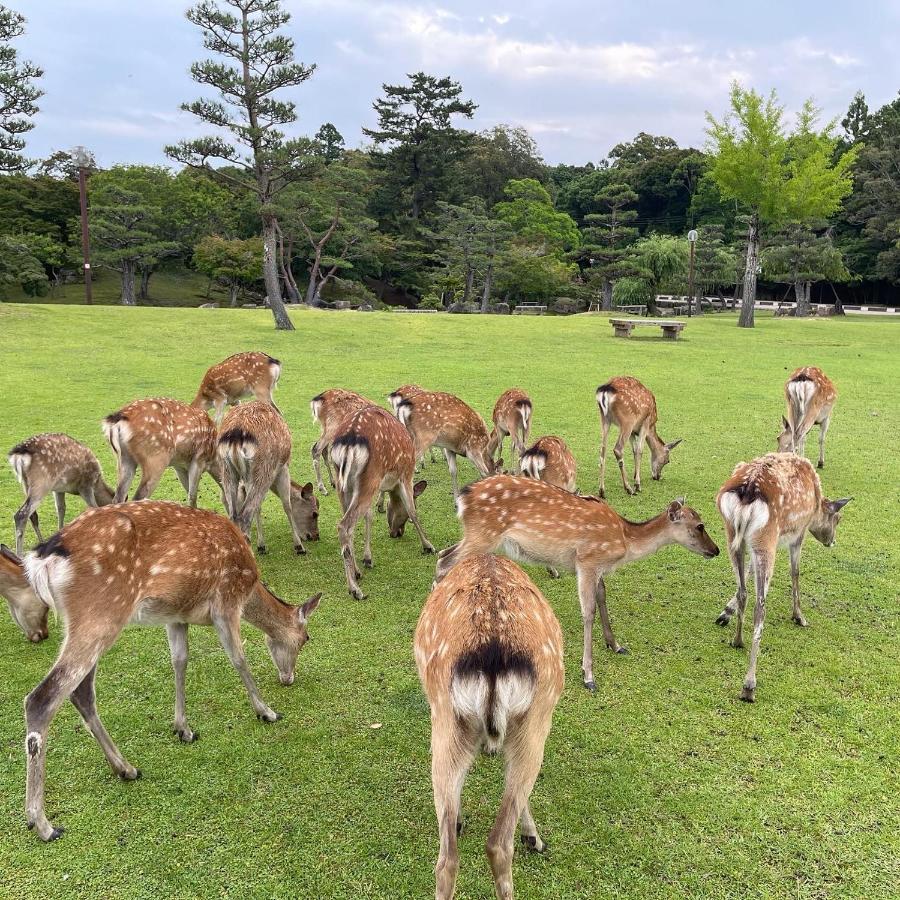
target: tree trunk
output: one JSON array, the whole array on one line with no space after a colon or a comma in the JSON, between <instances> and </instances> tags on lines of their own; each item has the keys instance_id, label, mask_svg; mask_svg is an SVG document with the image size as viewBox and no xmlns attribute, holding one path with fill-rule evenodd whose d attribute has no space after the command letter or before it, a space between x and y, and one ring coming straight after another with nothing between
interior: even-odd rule
<instances>
[{"instance_id":1,"label":"tree trunk","mask_svg":"<svg viewBox=\"0 0 900 900\"><path fill-rule=\"evenodd\" d=\"M487 264L485 275L484 288L483 290L481 306L481 312L486 314L489 310L492 283L493 267L493 262Z\"/></svg>"},{"instance_id":2,"label":"tree trunk","mask_svg":"<svg viewBox=\"0 0 900 900\"><path fill-rule=\"evenodd\" d=\"M285 254L283 234L279 224L276 219L275 227L278 243L278 262L281 278L284 284L285 292L289 302L294 303L299 302L300 296L288 273L288 265L285 259Z\"/></svg>"},{"instance_id":3,"label":"tree trunk","mask_svg":"<svg viewBox=\"0 0 900 900\"><path fill-rule=\"evenodd\" d=\"M135 291L135 264L131 261L125 261L121 272L122 290L122 296L121 303L124 305L136 306Z\"/></svg>"},{"instance_id":4,"label":"tree trunk","mask_svg":"<svg viewBox=\"0 0 900 900\"><path fill-rule=\"evenodd\" d=\"M213 282L213 276L209 276L206 292L206 300L208 301L210 300L211 290Z\"/></svg>"},{"instance_id":5,"label":"tree trunk","mask_svg":"<svg viewBox=\"0 0 900 900\"><path fill-rule=\"evenodd\" d=\"M614 285L612 280L603 277L601 285L601 311L611 311L613 307L613 289Z\"/></svg>"},{"instance_id":6,"label":"tree trunk","mask_svg":"<svg viewBox=\"0 0 900 900\"><path fill-rule=\"evenodd\" d=\"M239 283L236 281L232 281L229 286L230 307L234 308L238 306L238 301Z\"/></svg>"},{"instance_id":7,"label":"tree trunk","mask_svg":"<svg viewBox=\"0 0 900 900\"><path fill-rule=\"evenodd\" d=\"M746 260L743 287L741 312L738 323L739 327L754 327L754 311L757 277L757 271L759 263L759 228L758 218L755 214L751 219L748 230Z\"/></svg>"},{"instance_id":8,"label":"tree trunk","mask_svg":"<svg viewBox=\"0 0 900 900\"><path fill-rule=\"evenodd\" d=\"M289 239L287 245L287 252L284 261L285 272L290 286L291 296L295 298L294 302L299 302L300 298L300 292L292 271L293 249L293 239Z\"/></svg>"},{"instance_id":9,"label":"tree trunk","mask_svg":"<svg viewBox=\"0 0 900 900\"><path fill-rule=\"evenodd\" d=\"M835 298L834 311L834 315L846 315L841 299L836 290L833 283L829 282L831 288Z\"/></svg>"},{"instance_id":10,"label":"tree trunk","mask_svg":"<svg viewBox=\"0 0 900 900\"><path fill-rule=\"evenodd\" d=\"M795 317L808 317L810 313L811 282L795 282L795 297L797 305L795 312Z\"/></svg>"},{"instance_id":11,"label":"tree trunk","mask_svg":"<svg viewBox=\"0 0 900 900\"><path fill-rule=\"evenodd\" d=\"M273 215L263 213L263 237L264 249L263 270L265 286L268 302L272 312L277 330L295 330L287 313L282 298L277 268L277 248L275 222Z\"/></svg>"},{"instance_id":12,"label":"tree trunk","mask_svg":"<svg viewBox=\"0 0 900 900\"><path fill-rule=\"evenodd\" d=\"M651 288L648 298L648 315L653 316L658 315L658 309L656 305L656 297L657 287L654 283Z\"/></svg>"},{"instance_id":13,"label":"tree trunk","mask_svg":"<svg viewBox=\"0 0 900 900\"><path fill-rule=\"evenodd\" d=\"M475 274L473 266L468 266L467 271L463 298L462 302L466 303L470 301L473 287Z\"/></svg>"},{"instance_id":14,"label":"tree trunk","mask_svg":"<svg viewBox=\"0 0 900 900\"><path fill-rule=\"evenodd\" d=\"M153 273L153 269L143 269L140 274L140 284L138 298L145 301L149 299L149 282Z\"/></svg>"},{"instance_id":15,"label":"tree trunk","mask_svg":"<svg viewBox=\"0 0 900 900\"><path fill-rule=\"evenodd\" d=\"M309 281L305 298L306 304L311 306L315 305L315 299L317 294L319 267L319 259L317 257L310 269Z\"/></svg>"}]
</instances>

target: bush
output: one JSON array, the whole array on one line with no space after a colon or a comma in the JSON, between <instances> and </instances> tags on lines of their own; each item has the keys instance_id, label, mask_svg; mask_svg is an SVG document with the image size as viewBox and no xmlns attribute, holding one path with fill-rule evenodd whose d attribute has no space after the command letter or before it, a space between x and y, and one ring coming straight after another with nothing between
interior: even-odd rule
<instances>
[{"instance_id":1,"label":"bush","mask_svg":"<svg viewBox=\"0 0 900 900\"><path fill-rule=\"evenodd\" d=\"M584 303L578 299L567 297L559 297L553 302L552 307L557 314L568 315L583 311L586 307Z\"/></svg>"},{"instance_id":2,"label":"bush","mask_svg":"<svg viewBox=\"0 0 900 900\"><path fill-rule=\"evenodd\" d=\"M651 288L649 282L641 278L635 277L619 278L615 283L613 289L613 306L649 304L651 299Z\"/></svg>"},{"instance_id":3,"label":"bush","mask_svg":"<svg viewBox=\"0 0 900 900\"><path fill-rule=\"evenodd\" d=\"M444 310L443 304L439 295L435 293L429 293L422 297L417 308L426 309Z\"/></svg>"},{"instance_id":4,"label":"bush","mask_svg":"<svg viewBox=\"0 0 900 900\"><path fill-rule=\"evenodd\" d=\"M378 309L379 303L376 295L360 282L347 279L335 278L327 283L322 293L323 300L330 302L345 302L354 307L362 305L368 305Z\"/></svg>"}]
</instances>

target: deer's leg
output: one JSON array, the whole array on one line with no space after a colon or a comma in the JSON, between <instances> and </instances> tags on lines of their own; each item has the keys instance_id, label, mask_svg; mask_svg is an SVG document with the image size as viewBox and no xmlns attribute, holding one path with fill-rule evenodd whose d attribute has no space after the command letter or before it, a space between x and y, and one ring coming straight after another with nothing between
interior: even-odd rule
<instances>
[{"instance_id":1,"label":"deer's leg","mask_svg":"<svg viewBox=\"0 0 900 900\"><path fill-rule=\"evenodd\" d=\"M176 475L187 495L190 496L190 486L187 469L182 467L173 465Z\"/></svg>"},{"instance_id":2,"label":"deer's leg","mask_svg":"<svg viewBox=\"0 0 900 900\"><path fill-rule=\"evenodd\" d=\"M630 485L625 470L624 457L625 435L624 430L620 429L619 437L613 449L619 469L623 486L627 494L632 495L636 492Z\"/></svg>"},{"instance_id":3,"label":"deer's leg","mask_svg":"<svg viewBox=\"0 0 900 900\"><path fill-rule=\"evenodd\" d=\"M188 657L188 625L181 623L170 623L166 627L172 665L175 678L175 710L173 732L184 742L191 743L199 737L198 733L192 731L188 725L186 718L185 703L185 679Z\"/></svg>"},{"instance_id":4,"label":"deer's leg","mask_svg":"<svg viewBox=\"0 0 900 900\"><path fill-rule=\"evenodd\" d=\"M597 605L599 610L604 638L608 648L619 654L628 654L628 649L617 642L612 631L606 601L606 597L605 582L601 576L597 580L596 594L597 598Z\"/></svg>"},{"instance_id":5,"label":"deer's leg","mask_svg":"<svg viewBox=\"0 0 900 900\"><path fill-rule=\"evenodd\" d=\"M257 546L257 552L263 555L267 553L267 546L265 540L263 528L262 506L261 504L257 511L254 520L255 525Z\"/></svg>"},{"instance_id":6,"label":"deer's leg","mask_svg":"<svg viewBox=\"0 0 900 900\"><path fill-rule=\"evenodd\" d=\"M374 508L371 503L364 517L364 544L363 567L369 569L373 568L371 542L371 528L374 515Z\"/></svg>"},{"instance_id":7,"label":"deer's leg","mask_svg":"<svg viewBox=\"0 0 900 900\"><path fill-rule=\"evenodd\" d=\"M421 542L423 554L431 554L435 552L435 548L428 539L420 522L416 508L413 488L411 481L401 481L398 485L399 492L406 511L416 530Z\"/></svg>"},{"instance_id":8,"label":"deer's leg","mask_svg":"<svg viewBox=\"0 0 900 900\"><path fill-rule=\"evenodd\" d=\"M726 523L726 541L729 557L736 580L737 587L735 592L715 621L717 625L724 627L728 625L741 604L741 597L746 598L745 575L745 549L743 543L736 551L731 547L734 536L734 529Z\"/></svg>"},{"instance_id":9,"label":"deer's leg","mask_svg":"<svg viewBox=\"0 0 900 900\"><path fill-rule=\"evenodd\" d=\"M236 523L246 535L249 543L250 539L251 523L256 520L269 487L255 480L249 487L242 485L245 491ZM288 518L293 531L293 524L289 511ZM290 497L289 490L289 478L288 481L288 502ZM265 544L263 543L261 552L265 552ZM270 488L275 491L274 481ZM286 513L291 508L287 506Z\"/></svg>"},{"instance_id":10,"label":"deer's leg","mask_svg":"<svg viewBox=\"0 0 900 900\"><path fill-rule=\"evenodd\" d=\"M799 572L799 565L802 548L803 535L797 541L789 546L790 566L792 593L792 621L796 624L802 627L807 627L808 623L802 613L800 601Z\"/></svg>"},{"instance_id":11,"label":"deer's leg","mask_svg":"<svg viewBox=\"0 0 900 900\"><path fill-rule=\"evenodd\" d=\"M137 462L124 446L120 446L118 454L117 477L117 485L113 501L113 503L120 503L125 502L137 469Z\"/></svg>"},{"instance_id":12,"label":"deer's leg","mask_svg":"<svg viewBox=\"0 0 900 900\"><path fill-rule=\"evenodd\" d=\"M307 552L302 543L301 536L294 521L292 509L290 472L285 464L278 470L271 489L280 499L292 531L295 554L302 555Z\"/></svg>"},{"instance_id":13,"label":"deer's leg","mask_svg":"<svg viewBox=\"0 0 900 900\"><path fill-rule=\"evenodd\" d=\"M584 686L591 691L595 691L596 687L592 670L592 641L593 625L596 614L596 593L597 575L594 570L583 567L577 569L578 591L583 621L584 637L582 668Z\"/></svg>"},{"instance_id":14,"label":"deer's leg","mask_svg":"<svg viewBox=\"0 0 900 900\"><path fill-rule=\"evenodd\" d=\"M88 507L97 507L98 505L96 498L94 486L88 485L79 489L79 494Z\"/></svg>"},{"instance_id":15,"label":"deer's leg","mask_svg":"<svg viewBox=\"0 0 900 900\"><path fill-rule=\"evenodd\" d=\"M750 654L749 666L745 678L741 695L741 699L747 702L753 702L755 698L756 678L756 669L765 616L765 603L774 564L774 552L769 550L753 550L756 591L756 598L754 612L754 628Z\"/></svg>"},{"instance_id":16,"label":"deer's leg","mask_svg":"<svg viewBox=\"0 0 900 900\"><path fill-rule=\"evenodd\" d=\"M36 495L28 494L24 502L14 515L14 520L16 539L16 554L21 557L24 551L24 536L26 525L30 519L39 543L43 540L40 531L36 509L43 498Z\"/></svg>"},{"instance_id":17,"label":"deer's leg","mask_svg":"<svg viewBox=\"0 0 900 900\"><path fill-rule=\"evenodd\" d=\"M451 476L452 490L454 501L458 498L457 460L456 454L450 450L444 449L444 453Z\"/></svg>"},{"instance_id":18,"label":"deer's leg","mask_svg":"<svg viewBox=\"0 0 900 900\"><path fill-rule=\"evenodd\" d=\"M358 583L361 573L356 562L353 545L355 530L361 511L357 498L352 498L337 526L343 562L350 595L359 600L363 600L367 597L360 588Z\"/></svg>"},{"instance_id":19,"label":"deer's leg","mask_svg":"<svg viewBox=\"0 0 900 900\"><path fill-rule=\"evenodd\" d=\"M330 463L330 448L321 444L321 438L312 445L311 453L318 491L324 496L328 496L328 491L321 476L321 464L324 459L326 472L328 475L331 486L334 487L334 477Z\"/></svg>"},{"instance_id":20,"label":"deer's leg","mask_svg":"<svg viewBox=\"0 0 900 900\"><path fill-rule=\"evenodd\" d=\"M161 479L166 467L166 459L159 457L155 457L144 460L141 466L142 470L141 478L133 497L135 501L149 498L153 494Z\"/></svg>"},{"instance_id":21,"label":"deer's leg","mask_svg":"<svg viewBox=\"0 0 900 900\"><path fill-rule=\"evenodd\" d=\"M824 468L825 460L825 439L830 423L830 415L820 422L819 445L819 456L817 466L820 470Z\"/></svg>"},{"instance_id":22,"label":"deer's leg","mask_svg":"<svg viewBox=\"0 0 900 900\"><path fill-rule=\"evenodd\" d=\"M632 448L634 459L635 468L634 475L634 486L635 492L641 492L641 471L642 457L646 435L643 430L636 435L632 435Z\"/></svg>"},{"instance_id":23,"label":"deer's leg","mask_svg":"<svg viewBox=\"0 0 900 900\"><path fill-rule=\"evenodd\" d=\"M241 507L241 499L239 493L239 480L237 474L232 467L227 461L223 461L222 470L222 491L223 499L226 510L228 516L233 522L237 522Z\"/></svg>"},{"instance_id":24,"label":"deer's leg","mask_svg":"<svg viewBox=\"0 0 900 900\"><path fill-rule=\"evenodd\" d=\"M65 524L66 500L66 496L64 491L55 491L54 496L58 522L58 529L61 530Z\"/></svg>"},{"instance_id":25,"label":"deer's leg","mask_svg":"<svg viewBox=\"0 0 900 900\"><path fill-rule=\"evenodd\" d=\"M609 428L609 421L601 415L601 437L599 485L598 494L599 498L605 498L605 474L607 447Z\"/></svg>"},{"instance_id":26,"label":"deer's leg","mask_svg":"<svg viewBox=\"0 0 900 900\"><path fill-rule=\"evenodd\" d=\"M204 466L199 458L193 458L190 463L187 472L187 490L189 506L196 509L199 484L204 470Z\"/></svg>"},{"instance_id":27,"label":"deer's leg","mask_svg":"<svg viewBox=\"0 0 900 900\"><path fill-rule=\"evenodd\" d=\"M546 738L549 733L552 721L552 705L545 714L541 714L534 708L521 729L509 744L510 750L517 755L528 754L537 756L538 769L542 763L543 755ZM520 835L523 845L531 851L541 853L546 850L546 845L539 835L530 807L527 795L520 817Z\"/></svg>"},{"instance_id":28,"label":"deer's leg","mask_svg":"<svg viewBox=\"0 0 900 900\"><path fill-rule=\"evenodd\" d=\"M227 404L227 398L223 396L216 399L213 404L214 410L214 421L217 429L221 428L221 424L224 417Z\"/></svg>"}]
</instances>

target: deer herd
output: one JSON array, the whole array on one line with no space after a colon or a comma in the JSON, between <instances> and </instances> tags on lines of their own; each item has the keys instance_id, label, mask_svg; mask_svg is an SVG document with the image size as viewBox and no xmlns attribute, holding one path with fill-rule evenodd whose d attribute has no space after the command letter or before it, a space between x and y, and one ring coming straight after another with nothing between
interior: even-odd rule
<instances>
[{"instance_id":1,"label":"deer herd","mask_svg":"<svg viewBox=\"0 0 900 900\"><path fill-rule=\"evenodd\" d=\"M613 450L626 494L640 492L643 448L649 446L651 476L658 481L680 439L666 442L658 435L654 394L634 377L620 375L596 389L601 434L598 495L578 493L576 460L563 438L545 434L532 443L533 401L517 387L500 394L493 411L491 432L479 414L457 396L408 384L389 394L391 412L360 394L340 388L325 390L309 402L321 434L311 448L318 494L327 495L321 462L340 503L339 544L349 594L365 600L354 544L359 519L364 523L363 568L373 566L371 534L375 513L385 510L390 537L400 538L411 520L425 555L435 553L415 504L427 484L414 476L434 447L444 450L463 536L442 552L414 636L415 663L431 709L433 790L440 837L436 897L451 898L456 885L461 786L478 751L503 751L507 761L504 798L486 846L498 898L511 898L515 824L527 849L544 850L528 804L564 680L562 629L549 604L518 562L575 572L584 630L581 671L584 686L594 692L593 624L599 610L605 644L615 653L628 653L613 634L606 599L606 575L673 543L709 560L720 553L697 511L678 498L643 523L627 520L606 503L605 464L609 429L619 429ZM297 607L277 598L262 582L249 538L255 523L257 552L266 552L260 508L269 490L280 498L298 555L319 538L319 505L312 482L301 485L290 478L292 432L273 399L282 364L264 353L239 353L208 370L191 404L166 397L131 401L102 420L102 429L117 460L117 484L109 486L91 449L64 433L31 436L10 450L9 462L26 498L14 516L16 550L0 548L0 590L18 627L34 643L48 638L50 610L62 621L63 638L56 664L26 699L26 822L45 842L60 836L44 812L44 776L48 728L59 707L70 698L116 774L130 781L141 774L119 751L98 717L94 692L96 665L127 624L166 625L175 680L174 732L185 743L197 739L185 716L185 689L189 625L212 625L260 720L268 723L280 717L261 697L244 655L239 629L242 618L262 631L281 683L289 686L320 592ZM748 565L755 587L751 649L741 699L754 701L766 601L779 542L789 548L794 623L805 627L799 592L799 557L806 532L831 547L846 499L826 500L817 473L803 455L806 434L819 424L819 469L837 392L820 368L795 370L785 385L786 411L776 451L737 465L716 496L737 589L715 622L723 626L735 619L734 647L742 647ZM166 468L173 467L186 493L188 505L150 499ZM199 482L205 472L218 484L227 517L197 507ZM51 491L55 496L59 530L45 540L39 527L38 506ZM458 489L457 457L471 461L480 479ZM79 495L88 509L65 525L66 494ZM30 522L39 543L24 554L26 528ZM630 482L623 451L630 441L635 462ZM499 457L508 436L512 462L507 471ZM131 501L127 497L139 467L142 475Z\"/></svg>"}]
</instances>

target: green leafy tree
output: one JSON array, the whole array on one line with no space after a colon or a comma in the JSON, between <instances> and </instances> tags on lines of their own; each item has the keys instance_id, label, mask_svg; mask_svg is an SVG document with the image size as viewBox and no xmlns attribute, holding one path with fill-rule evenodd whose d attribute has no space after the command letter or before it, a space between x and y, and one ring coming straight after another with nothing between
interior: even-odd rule
<instances>
[{"instance_id":1,"label":"green leafy tree","mask_svg":"<svg viewBox=\"0 0 900 900\"><path fill-rule=\"evenodd\" d=\"M541 253L539 249L521 244L512 244L499 256L496 277L496 288L499 294L514 302L541 301L564 294L570 290L577 268L574 264L566 262L553 255Z\"/></svg>"},{"instance_id":2,"label":"green leafy tree","mask_svg":"<svg viewBox=\"0 0 900 900\"><path fill-rule=\"evenodd\" d=\"M226 239L216 235L211 235L202 239L193 249L193 264L197 270L206 274L212 279L220 282L226 286L229 292L230 307L237 306L239 290L262 278L263 247L260 238L244 239Z\"/></svg>"},{"instance_id":3,"label":"green leafy tree","mask_svg":"<svg viewBox=\"0 0 900 900\"><path fill-rule=\"evenodd\" d=\"M343 136L333 124L329 122L321 126L314 137L315 145L315 152L328 164L340 160L345 152L345 144Z\"/></svg>"},{"instance_id":4,"label":"green leafy tree","mask_svg":"<svg viewBox=\"0 0 900 900\"><path fill-rule=\"evenodd\" d=\"M262 222L264 280L269 303L278 329L293 330L282 299L277 264L277 235L274 202L281 190L305 174L314 148L309 139L287 139L281 128L296 121L295 103L277 98L284 89L300 86L313 74L314 67L294 62L294 41L281 31L291 18L280 0L202 0L187 11L188 19L202 30L205 48L223 60L206 59L191 65L193 80L216 90L220 100L200 99L181 107L220 132L216 135L187 141L165 148L168 156L193 168L202 169L239 194L251 193ZM214 159L227 165L228 169L212 167Z\"/></svg>"},{"instance_id":5,"label":"green leafy tree","mask_svg":"<svg viewBox=\"0 0 900 900\"><path fill-rule=\"evenodd\" d=\"M47 293L48 286L47 276L42 262L35 254L32 247L24 236L0 235L0 286L19 285L27 296L41 296Z\"/></svg>"},{"instance_id":6,"label":"green leafy tree","mask_svg":"<svg viewBox=\"0 0 900 900\"><path fill-rule=\"evenodd\" d=\"M637 241L628 248L628 257L637 278L645 282L646 290L645 295L649 313L656 315L657 311L655 300L663 286L681 282L688 270L689 260L689 243L684 239L664 234L652 233ZM634 287L630 284L629 289Z\"/></svg>"},{"instance_id":7,"label":"green leafy tree","mask_svg":"<svg viewBox=\"0 0 900 900\"><path fill-rule=\"evenodd\" d=\"M724 300L723 288L735 286L740 276L741 254L737 246L726 241L724 226L714 223L701 225L698 229L698 239L695 245L695 289L699 297L715 293Z\"/></svg>"},{"instance_id":8,"label":"green leafy tree","mask_svg":"<svg viewBox=\"0 0 900 900\"><path fill-rule=\"evenodd\" d=\"M581 239L577 226L571 216L555 209L550 195L546 188L533 178L510 181L504 189L505 200L495 205L494 212L495 218L508 223L519 242L561 258L564 253L579 247Z\"/></svg>"},{"instance_id":9,"label":"green leafy tree","mask_svg":"<svg viewBox=\"0 0 900 900\"><path fill-rule=\"evenodd\" d=\"M19 60L17 51L12 42L24 34L25 19L21 14L0 5L0 171L8 172L19 171L31 164L21 154L25 146L25 139L21 136L34 128L32 118L38 111L37 101L44 93L35 83L43 74L42 70L31 62Z\"/></svg>"}]
</instances>

